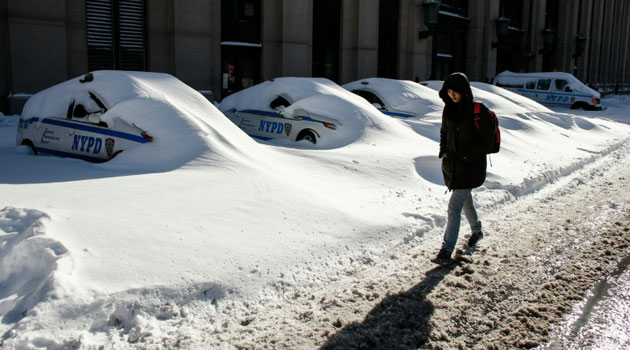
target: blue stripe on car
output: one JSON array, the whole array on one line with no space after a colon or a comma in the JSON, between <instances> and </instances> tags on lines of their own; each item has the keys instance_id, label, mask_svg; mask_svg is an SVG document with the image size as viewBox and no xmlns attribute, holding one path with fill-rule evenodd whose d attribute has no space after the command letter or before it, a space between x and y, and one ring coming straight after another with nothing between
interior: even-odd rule
<instances>
[{"instance_id":1,"label":"blue stripe on car","mask_svg":"<svg viewBox=\"0 0 630 350\"><path fill-rule=\"evenodd\" d=\"M391 116L400 117L404 118L408 118L415 117L414 115L407 114L395 112L386 111L382 111L382 113Z\"/></svg>"},{"instance_id":2,"label":"blue stripe on car","mask_svg":"<svg viewBox=\"0 0 630 350\"><path fill-rule=\"evenodd\" d=\"M590 95L577 94L573 93L553 92L549 92L537 90L523 89L517 89L518 92L530 93L545 94L562 95L578 97L592 98L596 98L594 96Z\"/></svg>"},{"instance_id":3,"label":"blue stripe on car","mask_svg":"<svg viewBox=\"0 0 630 350\"><path fill-rule=\"evenodd\" d=\"M281 118L285 119L289 119L291 118L286 118L281 114L279 113L260 110L246 109L248 110L243 110L239 112L244 113L246 113L263 115L273 117ZM302 120L321 123L323 123L326 121L317 120L307 116L296 116L296 120L298 118Z\"/></svg>"},{"instance_id":4,"label":"blue stripe on car","mask_svg":"<svg viewBox=\"0 0 630 350\"><path fill-rule=\"evenodd\" d=\"M64 121L55 119L43 119L42 122L43 123L65 127L67 128L85 131L125 139L133 141L140 143L147 143L148 141L144 138L140 136L136 135L113 130L100 128L87 125L83 125Z\"/></svg>"},{"instance_id":5,"label":"blue stripe on car","mask_svg":"<svg viewBox=\"0 0 630 350\"><path fill-rule=\"evenodd\" d=\"M246 110L242 110L241 112L244 113L257 114L269 116L274 117L283 118L285 117L281 114L274 112L265 111L261 110L255 110L250 109Z\"/></svg>"}]
</instances>

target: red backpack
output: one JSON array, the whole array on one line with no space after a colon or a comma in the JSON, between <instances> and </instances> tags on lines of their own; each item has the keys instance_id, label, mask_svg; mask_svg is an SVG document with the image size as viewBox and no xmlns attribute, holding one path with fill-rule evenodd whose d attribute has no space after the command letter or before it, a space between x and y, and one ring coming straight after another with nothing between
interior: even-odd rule
<instances>
[{"instance_id":1,"label":"red backpack","mask_svg":"<svg viewBox=\"0 0 630 350\"><path fill-rule=\"evenodd\" d=\"M493 130L489 134L492 138L492 146L487 152L488 154L493 153L498 153L500 149L500 145L501 139L498 119L496 115L492 110L488 109L491 123L490 124ZM479 121L482 117L481 108L482 102L474 102L474 119L476 128L480 133L480 128Z\"/></svg>"}]
</instances>

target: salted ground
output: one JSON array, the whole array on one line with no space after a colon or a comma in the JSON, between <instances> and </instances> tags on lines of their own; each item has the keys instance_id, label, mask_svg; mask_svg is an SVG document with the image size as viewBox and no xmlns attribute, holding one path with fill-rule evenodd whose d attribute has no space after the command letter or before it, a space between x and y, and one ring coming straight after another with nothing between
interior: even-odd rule
<instances>
[{"instance_id":1,"label":"salted ground","mask_svg":"<svg viewBox=\"0 0 630 350\"><path fill-rule=\"evenodd\" d=\"M579 343L574 338L566 339L566 319L574 308L578 312L588 291L601 279L616 270L618 262L627 257L630 237L630 144L625 144L605 157L546 187L540 191L507 204L482 208L481 215L487 228L486 235L475 249L466 250L459 263L445 268L437 268L428 261L436 254L441 238L437 232L422 238L424 245L401 245L341 275L321 279L318 286L296 289L285 295L287 300L243 319L211 344L219 346L225 341L239 348L322 348L439 349L489 349L534 348L554 339L559 348L602 349L623 348L630 345L627 328L628 304L621 304L614 315L618 316L583 336Z\"/></svg>"},{"instance_id":2,"label":"salted ground","mask_svg":"<svg viewBox=\"0 0 630 350\"><path fill-rule=\"evenodd\" d=\"M441 239L446 199L436 156L439 114L435 113L402 127L390 119L379 120L359 99L346 99L366 116L368 128L352 146L332 150L267 148L252 146L262 155L255 164L221 163L211 156L200 156L177 170L158 173L111 173L109 168L66 159L31 157L4 140L11 138L11 124L2 129L0 157L4 165L0 187L4 208L0 213L2 236L2 289L0 299L4 348L126 348L181 347L185 348L286 347L309 347L335 341L353 341L354 332L335 334L352 321L359 321L383 299L417 285L443 291L431 305L402 305L412 337L395 334L381 339L399 344L418 344L422 334L449 340L447 344L477 342L458 333L467 327L450 324L451 310L444 311L444 302L455 312L461 309L454 296L463 291L467 298L478 272L475 255L486 256L490 267L506 264L525 247L535 255L539 247L530 242L540 234L543 247L548 233L566 222L569 204L584 202L558 199L552 207L554 195L578 178L595 192L599 179L596 170L582 174L581 168L600 161L613 167L627 156L627 125L554 112L519 113L503 116L504 140L502 152L494 157L486 187L475 192L488 233L473 258L447 275L437 271L422 284ZM518 263L508 275L495 271L498 284L509 280L508 310L512 311L545 274L540 265L533 274L535 283L525 279ZM601 114L626 122L627 101L620 100L612 113ZM497 96L486 95L487 100L508 111L516 108ZM432 320L422 316L414 321L409 312L419 310L434 311ZM598 223L581 205L581 221ZM616 209L599 220L607 221L623 207L624 198ZM524 247L508 245L501 239L511 236ZM530 220L532 227L548 231L524 230L522 224ZM506 211L516 213L497 225ZM573 247L570 241L560 241L558 247ZM503 342L501 333L489 338ZM496 318L504 317L503 309L498 309ZM127 165L134 159L120 158ZM239 135L239 142L250 143Z\"/></svg>"}]
</instances>

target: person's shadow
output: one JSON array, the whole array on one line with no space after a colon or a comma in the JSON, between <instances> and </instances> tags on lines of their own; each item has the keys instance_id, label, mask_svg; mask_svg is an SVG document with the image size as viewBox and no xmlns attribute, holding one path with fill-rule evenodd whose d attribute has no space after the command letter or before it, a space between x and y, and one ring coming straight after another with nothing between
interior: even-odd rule
<instances>
[{"instance_id":1,"label":"person's shadow","mask_svg":"<svg viewBox=\"0 0 630 350\"><path fill-rule=\"evenodd\" d=\"M426 298L450 272L460 265L460 260L445 266L438 266L426 272L425 279L405 292L386 297L368 313L362 322L354 322L347 325L328 339L321 349L325 350L330 349L417 349L427 342L432 329L430 321L435 309L434 305Z\"/></svg>"}]
</instances>

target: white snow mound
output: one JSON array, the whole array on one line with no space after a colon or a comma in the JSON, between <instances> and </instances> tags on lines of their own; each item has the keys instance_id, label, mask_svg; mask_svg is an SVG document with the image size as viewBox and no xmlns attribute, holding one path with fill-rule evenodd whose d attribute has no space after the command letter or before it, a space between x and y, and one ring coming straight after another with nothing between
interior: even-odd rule
<instances>
[{"instance_id":1,"label":"white snow mound","mask_svg":"<svg viewBox=\"0 0 630 350\"><path fill-rule=\"evenodd\" d=\"M102 100L108 109L100 118L111 125L116 117L136 125L153 136L154 141L126 151L118 157L102 166L110 168L137 169L152 171L172 170L202 155L218 158L232 159L238 156L245 147L250 153L257 145L234 125L203 96L171 75L159 73L114 71L93 71L94 81L81 83L83 76L55 85L32 96L25 105L22 116L26 118L65 117L69 105L74 101L91 104L88 92L93 92Z\"/></svg>"}]
</instances>

